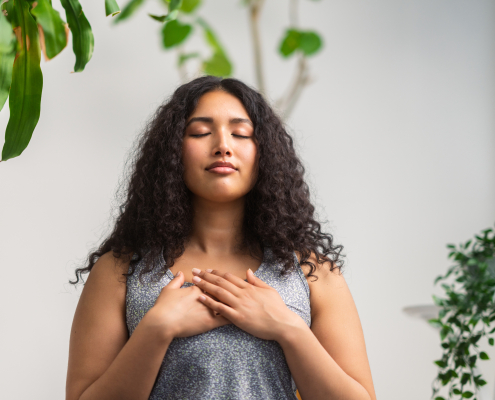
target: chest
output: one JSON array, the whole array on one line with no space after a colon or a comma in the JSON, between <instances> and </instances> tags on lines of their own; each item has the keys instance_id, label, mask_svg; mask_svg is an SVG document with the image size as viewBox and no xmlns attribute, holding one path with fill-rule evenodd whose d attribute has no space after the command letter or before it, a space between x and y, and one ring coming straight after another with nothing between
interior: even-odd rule
<instances>
[{"instance_id":1,"label":"chest","mask_svg":"<svg viewBox=\"0 0 495 400\"><path fill-rule=\"evenodd\" d=\"M250 268L254 273L259 267L262 261L247 255L243 256L225 257L206 256L203 254L196 254L186 251L181 257L175 260L174 264L170 269L173 275L180 271L184 274L185 282L192 282L193 275L191 269L196 268L203 270L209 269L219 271L219 273L223 274L228 272L244 280L247 279L247 272Z\"/></svg>"}]
</instances>

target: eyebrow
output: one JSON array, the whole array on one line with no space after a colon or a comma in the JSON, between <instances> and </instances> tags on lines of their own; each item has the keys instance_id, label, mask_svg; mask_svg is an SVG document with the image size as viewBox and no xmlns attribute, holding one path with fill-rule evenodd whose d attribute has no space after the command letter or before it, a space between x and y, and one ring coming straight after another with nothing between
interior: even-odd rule
<instances>
[{"instance_id":1,"label":"eyebrow","mask_svg":"<svg viewBox=\"0 0 495 400\"><path fill-rule=\"evenodd\" d=\"M213 119L210 117L195 117L190 119L187 123L185 127L186 127L193 122L198 121L209 123L213 123ZM229 120L230 125L231 124L244 123L250 124L249 125L253 126L252 122L248 119L242 118L233 118Z\"/></svg>"}]
</instances>

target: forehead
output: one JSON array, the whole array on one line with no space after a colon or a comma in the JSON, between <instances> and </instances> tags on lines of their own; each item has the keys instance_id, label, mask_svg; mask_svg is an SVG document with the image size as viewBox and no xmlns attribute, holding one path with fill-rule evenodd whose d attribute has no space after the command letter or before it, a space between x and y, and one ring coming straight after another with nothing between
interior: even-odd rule
<instances>
[{"instance_id":1,"label":"forehead","mask_svg":"<svg viewBox=\"0 0 495 400\"><path fill-rule=\"evenodd\" d=\"M241 101L236 97L224 91L216 90L218 91L208 92L201 96L195 109L188 119L188 120L196 116L206 116L215 118L243 118L250 119L245 108Z\"/></svg>"}]
</instances>

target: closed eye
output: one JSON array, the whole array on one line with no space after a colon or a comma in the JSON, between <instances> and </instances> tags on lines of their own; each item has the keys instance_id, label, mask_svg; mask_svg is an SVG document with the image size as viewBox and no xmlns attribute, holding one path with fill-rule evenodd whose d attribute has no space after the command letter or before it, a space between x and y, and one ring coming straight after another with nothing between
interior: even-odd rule
<instances>
[{"instance_id":1,"label":"closed eye","mask_svg":"<svg viewBox=\"0 0 495 400\"><path fill-rule=\"evenodd\" d=\"M194 137L200 137L205 136L211 133L206 133L204 134L192 134L189 136ZM245 136L233 134L233 136L235 136L241 138L249 139L251 137L249 136Z\"/></svg>"},{"instance_id":2,"label":"closed eye","mask_svg":"<svg viewBox=\"0 0 495 400\"><path fill-rule=\"evenodd\" d=\"M206 133L204 134L192 134L189 136L196 137L200 137L208 135L210 133Z\"/></svg>"}]
</instances>

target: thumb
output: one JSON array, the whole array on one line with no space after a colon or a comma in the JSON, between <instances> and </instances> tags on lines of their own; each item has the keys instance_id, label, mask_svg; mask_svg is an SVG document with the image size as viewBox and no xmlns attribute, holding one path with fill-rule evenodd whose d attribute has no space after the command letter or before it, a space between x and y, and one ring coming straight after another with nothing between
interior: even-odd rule
<instances>
[{"instance_id":1,"label":"thumb","mask_svg":"<svg viewBox=\"0 0 495 400\"><path fill-rule=\"evenodd\" d=\"M172 288L173 289L177 289L181 287L184 283L185 280L184 275L181 271L178 271L174 278L167 286Z\"/></svg>"},{"instance_id":2,"label":"thumb","mask_svg":"<svg viewBox=\"0 0 495 400\"><path fill-rule=\"evenodd\" d=\"M271 287L262 280L255 276L253 271L250 269L248 269L247 274L247 279L248 283L252 284L255 286L266 288L267 287Z\"/></svg>"}]
</instances>

